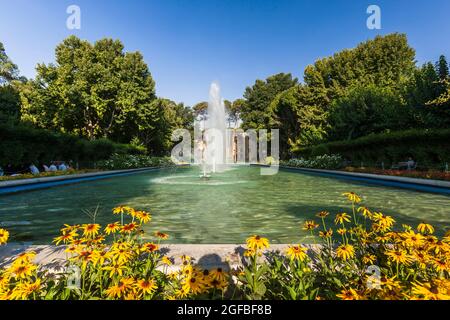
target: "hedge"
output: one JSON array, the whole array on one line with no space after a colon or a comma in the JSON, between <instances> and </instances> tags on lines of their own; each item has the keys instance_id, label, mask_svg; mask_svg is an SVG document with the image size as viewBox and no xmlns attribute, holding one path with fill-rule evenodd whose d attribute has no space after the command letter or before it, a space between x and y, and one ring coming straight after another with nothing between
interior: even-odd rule
<instances>
[{"instance_id":1,"label":"hedge","mask_svg":"<svg viewBox=\"0 0 450 320\"><path fill-rule=\"evenodd\" d=\"M107 159L113 154L140 154L144 151L134 146L115 143L106 139L102 139L90 141L76 136L23 126L0 125L0 166L5 166L9 164L16 166L27 166L31 163L40 164L47 164L51 161L67 161L71 160L77 162L92 162Z\"/></svg>"},{"instance_id":2,"label":"hedge","mask_svg":"<svg viewBox=\"0 0 450 320\"><path fill-rule=\"evenodd\" d=\"M362 163L369 164L379 164L383 161L386 166L399 162L404 161L411 157L422 167L431 167L442 166L446 163L450 163L450 129L422 130L413 129L411 130L369 135L358 139L347 141L339 141L327 143L305 148L300 148L294 151L295 156L312 157L325 154L339 154L356 164Z\"/></svg>"}]
</instances>

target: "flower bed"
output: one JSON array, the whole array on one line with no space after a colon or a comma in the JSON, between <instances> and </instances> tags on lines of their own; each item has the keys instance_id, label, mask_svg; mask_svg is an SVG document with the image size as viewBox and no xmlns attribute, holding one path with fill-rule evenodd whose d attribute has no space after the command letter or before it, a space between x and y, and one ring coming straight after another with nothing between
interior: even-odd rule
<instances>
[{"instance_id":1,"label":"flower bed","mask_svg":"<svg viewBox=\"0 0 450 320\"><path fill-rule=\"evenodd\" d=\"M43 172L36 175L30 174L32 173L18 175L16 176L0 176L0 182L3 181L9 181L27 179L41 178L48 177L52 177L69 175L80 174L98 172L101 170L93 169L88 169L80 170L70 169L66 171L47 172Z\"/></svg>"},{"instance_id":2,"label":"flower bed","mask_svg":"<svg viewBox=\"0 0 450 320\"><path fill-rule=\"evenodd\" d=\"M363 168L347 167L342 171L351 172L364 173L373 174L394 176L415 178L424 179L441 180L450 181L450 172L441 171L435 170L422 171L412 170L400 170L384 169L386 170L375 168Z\"/></svg>"},{"instance_id":3,"label":"flower bed","mask_svg":"<svg viewBox=\"0 0 450 320\"><path fill-rule=\"evenodd\" d=\"M349 211L332 213L324 211L317 213L317 221L305 221L302 232L318 233L323 243L321 250L310 250L300 244L292 245L283 253L269 252L269 239L256 235L248 237L243 267L228 271L218 268L208 270L202 269L188 256L181 257L183 262L179 271L168 271L173 260L159 250L161 241L168 239L169 235L158 231L153 232L153 241L144 240L142 226L151 222L151 214L124 206L113 209L118 221L103 228L96 222L73 226L65 225L55 240L56 245L64 245L67 256L64 268L75 272L52 274L32 262L36 254L31 251L19 255L11 265L0 271L0 299L218 299L317 299L361 300L366 299L450 299L450 232L441 238L435 237L433 226L422 222L415 228L404 225L397 229L393 218L380 212L373 212L360 204L362 200L357 194L351 192L343 194L349 200ZM0 245L7 242L9 235L8 231L0 229Z\"/></svg>"}]
</instances>

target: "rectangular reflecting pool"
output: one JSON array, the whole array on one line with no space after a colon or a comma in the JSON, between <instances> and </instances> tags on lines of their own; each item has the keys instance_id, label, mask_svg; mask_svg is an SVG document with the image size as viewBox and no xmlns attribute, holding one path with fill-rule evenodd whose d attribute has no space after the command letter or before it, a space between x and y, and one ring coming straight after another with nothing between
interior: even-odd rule
<instances>
[{"instance_id":1,"label":"rectangular reflecting pool","mask_svg":"<svg viewBox=\"0 0 450 320\"><path fill-rule=\"evenodd\" d=\"M167 169L74 184L9 195L0 195L0 225L10 231L12 243L49 244L58 233L63 224L77 224L92 222L86 212L99 208L96 222L102 224L117 221L118 217L111 214L111 209L122 204L151 212L153 219L145 228L146 232L161 231L170 234L169 243L224 244L243 243L249 235L258 234L268 237L272 243L312 243L318 241L300 228L305 220L318 220L314 215L323 210L330 211L329 224L334 218L334 214L341 212L352 212L342 192L354 191L363 197L363 205L394 217L399 227L404 223L415 226L423 221L435 225L437 234L441 235L450 228L450 196L433 194L360 183L302 173L281 170L275 176L261 176L259 167L240 166L231 168L223 173L213 174L210 180L200 180L200 168L194 167Z\"/></svg>"}]
</instances>

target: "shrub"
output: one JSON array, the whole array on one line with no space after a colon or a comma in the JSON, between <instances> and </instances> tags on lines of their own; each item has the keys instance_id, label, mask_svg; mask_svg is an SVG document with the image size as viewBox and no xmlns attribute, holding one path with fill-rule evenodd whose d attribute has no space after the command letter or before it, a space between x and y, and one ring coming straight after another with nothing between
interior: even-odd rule
<instances>
[{"instance_id":1,"label":"shrub","mask_svg":"<svg viewBox=\"0 0 450 320\"><path fill-rule=\"evenodd\" d=\"M119 153L124 154L128 153L137 154L143 153L142 148L127 145L117 144L106 139L102 139L91 141L71 135L53 132L51 131L21 126L0 125L0 166L5 166L8 164L12 164L16 166L27 166L31 163L48 163L51 161L65 160L82 161L97 161L107 159L114 153Z\"/></svg>"},{"instance_id":2,"label":"shrub","mask_svg":"<svg viewBox=\"0 0 450 320\"><path fill-rule=\"evenodd\" d=\"M345 158L357 164L361 162L365 163L378 164L384 162L386 166L395 163L403 161L411 157L422 167L431 167L442 166L443 163L450 162L450 129L437 129L433 130L417 129L412 130L375 134L353 140L345 141L337 141L315 146L294 150L294 154L304 157L309 157L321 154L325 154L329 153L340 154Z\"/></svg>"},{"instance_id":3,"label":"shrub","mask_svg":"<svg viewBox=\"0 0 450 320\"><path fill-rule=\"evenodd\" d=\"M170 158L166 157L163 158L159 157L154 157L143 155L114 154L110 159L101 161L96 165L101 169L112 170L129 169L149 167L165 167L174 165Z\"/></svg>"},{"instance_id":4,"label":"shrub","mask_svg":"<svg viewBox=\"0 0 450 320\"><path fill-rule=\"evenodd\" d=\"M287 166L294 167L304 168L323 169L339 169L343 167L343 158L339 155L323 155L308 159L302 159L304 158L296 159L290 159L292 160L282 162L282 164Z\"/></svg>"}]
</instances>

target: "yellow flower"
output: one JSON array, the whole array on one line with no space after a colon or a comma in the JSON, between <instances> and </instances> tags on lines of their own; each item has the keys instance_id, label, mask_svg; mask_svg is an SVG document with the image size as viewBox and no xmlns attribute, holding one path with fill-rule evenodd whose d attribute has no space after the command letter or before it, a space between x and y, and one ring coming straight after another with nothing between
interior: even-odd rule
<instances>
[{"instance_id":1,"label":"yellow flower","mask_svg":"<svg viewBox=\"0 0 450 320\"><path fill-rule=\"evenodd\" d=\"M318 213L317 212L316 216L323 219L327 217L329 214L329 212L327 211L322 211Z\"/></svg>"},{"instance_id":2,"label":"yellow flower","mask_svg":"<svg viewBox=\"0 0 450 320\"><path fill-rule=\"evenodd\" d=\"M372 216L372 214L370 210L366 207L359 207L357 210L357 212L361 212L363 216L370 219Z\"/></svg>"},{"instance_id":3,"label":"yellow flower","mask_svg":"<svg viewBox=\"0 0 450 320\"><path fill-rule=\"evenodd\" d=\"M343 235L347 233L347 229L343 228L339 228L337 231L337 232L339 235Z\"/></svg>"},{"instance_id":4,"label":"yellow flower","mask_svg":"<svg viewBox=\"0 0 450 320\"><path fill-rule=\"evenodd\" d=\"M320 237L323 238L331 238L333 234L333 230L330 228L329 230L324 232L325 231L320 231L319 234Z\"/></svg>"},{"instance_id":5,"label":"yellow flower","mask_svg":"<svg viewBox=\"0 0 450 320\"><path fill-rule=\"evenodd\" d=\"M385 255L392 261L399 264L403 264L408 265L412 260L411 256L408 255L406 251L398 249L399 250L386 250Z\"/></svg>"},{"instance_id":6,"label":"yellow flower","mask_svg":"<svg viewBox=\"0 0 450 320\"><path fill-rule=\"evenodd\" d=\"M184 286L183 286L181 288L175 291L175 295L177 299L183 299L187 297L189 295L190 287Z\"/></svg>"},{"instance_id":7,"label":"yellow flower","mask_svg":"<svg viewBox=\"0 0 450 320\"><path fill-rule=\"evenodd\" d=\"M13 263L13 264L8 271L9 272L15 275L16 278L27 279L25 278L30 277L34 274L33 273L37 268L34 264L28 263Z\"/></svg>"},{"instance_id":8,"label":"yellow flower","mask_svg":"<svg viewBox=\"0 0 450 320\"><path fill-rule=\"evenodd\" d=\"M148 294L150 295L154 293L157 288L157 284L156 284L155 280L151 279L147 280L138 280L136 284L136 288L137 288L139 293L142 294Z\"/></svg>"},{"instance_id":9,"label":"yellow flower","mask_svg":"<svg viewBox=\"0 0 450 320\"><path fill-rule=\"evenodd\" d=\"M450 296L445 288L443 288L435 284L425 283L423 284L419 282L415 283L413 283L413 287L412 292L416 295L423 299L428 300L450 300Z\"/></svg>"},{"instance_id":10,"label":"yellow flower","mask_svg":"<svg viewBox=\"0 0 450 320\"><path fill-rule=\"evenodd\" d=\"M303 225L303 230L304 230L308 231L313 230L320 226L313 221L311 220L309 221L305 221L305 223Z\"/></svg>"},{"instance_id":11,"label":"yellow flower","mask_svg":"<svg viewBox=\"0 0 450 320\"><path fill-rule=\"evenodd\" d=\"M113 214L122 214L130 212L131 208L127 206L120 206L113 209Z\"/></svg>"},{"instance_id":12,"label":"yellow flower","mask_svg":"<svg viewBox=\"0 0 450 320\"><path fill-rule=\"evenodd\" d=\"M113 264L103 267L103 270L108 271L110 271L110 278L111 278L116 274L120 276L121 276L123 275L123 271L127 269L125 265L124 264L114 263Z\"/></svg>"},{"instance_id":13,"label":"yellow flower","mask_svg":"<svg viewBox=\"0 0 450 320\"><path fill-rule=\"evenodd\" d=\"M156 251L159 250L159 246L158 245L151 242L147 243L146 243L141 246L141 250L142 252L146 252L151 253Z\"/></svg>"},{"instance_id":14,"label":"yellow flower","mask_svg":"<svg viewBox=\"0 0 450 320\"><path fill-rule=\"evenodd\" d=\"M133 223L126 224L122 226L120 232L123 233L130 233L134 231L138 228L138 226L137 224L132 222Z\"/></svg>"},{"instance_id":15,"label":"yellow flower","mask_svg":"<svg viewBox=\"0 0 450 320\"><path fill-rule=\"evenodd\" d=\"M6 244L9 237L9 232L7 230L3 229L0 228L0 245L5 244Z\"/></svg>"},{"instance_id":16,"label":"yellow flower","mask_svg":"<svg viewBox=\"0 0 450 320\"><path fill-rule=\"evenodd\" d=\"M255 251L261 249L269 248L269 240L260 236L256 235L250 237L246 240L248 248L255 250Z\"/></svg>"},{"instance_id":17,"label":"yellow flower","mask_svg":"<svg viewBox=\"0 0 450 320\"><path fill-rule=\"evenodd\" d=\"M418 225L417 230L423 234L432 234L434 233L434 229L432 225L428 224L427 224L423 222Z\"/></svg>"},{"instance_id":18,"label":"yellow flower","mask_svg":"<svg viewBox=\"0 0 450 320\"><path fill-rule=\"evenodd\" d=\"M163 256L161 260L162 263L168 266L172 265L172 263L171 259L166 256Z\"/></svg>"},{"instance_id":19,"label":"yellow flower","mask_svg":"<svg viewBox=\"0 0 450 320\"><path fill-rule=\"evenodd\" d=\"M342 196L346 196L348 200L354 203L358 203L361 202L361 199L356 193L352 192L347 192L342 194L344 195Z\"/></svg>"},{"instance_id":20,"label":"yellow flower","mask_svg":"<svg viewBox=\"0 0 450 320\"><path fill-rule=\"evenodd\" d=\"M160 232L156 232L154 233L156 237L162 240L166 240L169 239L169 235L165 233Z\"/></svg>"},{"instance_id":21,"label":"yellow flower","mask_svg":"<svg viewBox=\"0 0 450 320\"><path fill-rule=\"evenodd\" d=\"M151 216L148 212L142 211L136 211L135 215L139 220L141 223L145 224L151 221Z\"/></svg>"},{"instance_id":22,"label":"yellow flower","mask_svg":"<svg viewBox=\"0 0 450 320\"><path fill-rule=\"evenodd\" d=\"M406 232L400 233L400 236L403 240L403 245L408 246L414 246L418 247L423 245L425 240L424 236L420 234L417 234L413 231L411 230Z\"/></svg>"},{"instance_id":23,"label":"yellow flower","mask_svg":"<svg viewBox=\"0 0 450 320\"><path fill-rule=\"evenodd\" d=\"M431 261L430 261L432 265L435 269L437 272L450 271L450 268L449 263L442 259L431 259Z\"/></svg>"},{"instance_id":24,"label":"yellow flower","mask_svg":"<svg viewBox=\"0 0 450 320\"><path fill-rule=\"evenodd\" d=\"M225 271L221 268L220 267L218 268L212 269L209 273L211 279L220 281L224 281L227 279L227 275Z\"/></svg>"},{"instance_id":25,"label":"yellow flower","mask_svg":"<svg viewBox=\"0 0 450 320\"><path fill-rule=\"evenodd\" d=\"M112 286L106 290L106 293L109 298L119 298L123 296L125 296L126 292L132 290L134 282L134 280L130 278L122 278L117 284Z\"/></svg>"},{"instance_id":26,"label":"yellow flower","mask_svg":"<svg viewBox=\"0 0 450 320\"><path fill-rule=\"evenodd\" d=\"M83 234L84 236L89 237L94 237L98 234L100 227L100 225L98 224L84 224L83 226L82 224Z\"/></svg>"},{"instance_id":27,"label":"yellow flower","mask_svg":"<svg viewBox=\"0 0 450 320\"><path fill-rule=\"evenodd\" d=\"M105 263L105 261L111 258L111 253L106 251L104 251L94 250L92 253L92 261L94 265L94 266L98 264L102 267Z\"/></svg>"},{"instance_id":28,"label":"yellow flower","mask_svg":"<svg viewBox=\"0 0 450 320\"><path fill-rule=\"evenodd\" d=\"M60 236L55 238L54 239L55 244L58 245L62 242L65 244L72 242L76 236L78 236L79 235L75 232L77 231L70 231L72 232L64 233Z\"/></svg>"},{"instance_id":29,"label":"yellow flower","mask_svg":"<svg viewBox=\"0 0 450 320\"><path fill-rule=\"evenodd\" d=\"M206 288L205 284L199 276L191 275L191 277L187 278L183 283L183 287L190 292L191 292L195 295L204 292Z\"/></svg>"},{"instance_id":30,"label":"yellow flower","mask_svg":"<svg viewBox=\"0 0 450 320\"><path fill-rule=\"evenodd\" d=\"M309 256L306 254L307 250L308 249L299 245L295 245L297 246L288 246L290 247L286 251L291 260L296 260L303 261Z\"/></svg>"},{"instance_id":31,"label":"yellow flower","mask_svg":"<svg viewBox=\"0 0 450 320\"><path fill-rule=\"evenodd\" d=\"M352 245L346 244L347 245L342 245L337 248L336 251L336 255L344 261L354 257L355 253L354 247Z\"/></svg>"},{"instance_id":32,"label":"yellow flower","mask_svg":"<svg viewBox=\"0 0 450 320\"><path fill-rule=\"evenodd\" d=\"M335 224L344 224L346 222L350 222L350 216L346 213L339 213L338 215L337 213L335 220Z\"/></svg>"},{"instance_id":33,"label":"yellow flower","mask_svg":"<svg viewBox=\"0 0 450 320\"><path fill-rule=\"evenodd\" d=\"M359 300L360 298L360 297L356 291L354 289L350 288L351 289L345 289L341 291L341 293L336 295L336 297L340 298L342 300Z\"/></svg>"},{"instance_id":34,"label":"yellow flower","mask_svg":"<svg viewBox=\"0 0 450 320\"><path fill-rule=\"evenodd\" d=\"M118 262L120 264L128 262L132 257L132 251L131 251L127 248L118 248L110 251L110 255L111 254L113 260Z\"/></svg>"},{"instance_id":35,"label":"yellow flower","mask_svg":"<svg viewBox=\"0 0 450 320\"><path fill-rule=\"evenodd\" d=\"M106 226L105 229L106 234L108 235L112 233L118 232L120 229L120 223L118 222L114 222L116 223L111 223Z\"/></svg>"},{"instance_id":36,"label":"yellow flower","mask_svg":"<svg viewBox=\"0 0 450 320\"><path fill-rule=\"evenodd\" d=\"M376 256L371 254L367 254L363 256L362 260L364 264L368 264L372 265L376 260Z\"/></svg>"},{"instance_id":37,"label":"yellow flower","mask_svg":"<svg viewBox=\"0 0 450 320\"><path fill-rule=\"evenodd\" d=\"M10 297L8 297L12 300L24 300L28 299L30 295L34 293L38 293L41 287L41 281L42 280L38 279L36 281L32 283L28 282L22 282L15 287L12 292Z\"/></svg>"},{"instance_id":38,"label":"yellow flower","mask_svg":"<svg viewBox=\"0 0 450 320\"><path fill-rule=\"evenodd\" d=\"M214 279L208 283L210 287L215 289L218 290L224 291L228 286L228 281L224 280L220 280Z\"/></svg>"},{"instance_id":39,"label":"yellow flower","mask_svg":"<svg viewBox=\"0 0 450 320\"><path fill-rule=\"evenodd\" d=\"M392 217L382 214L384 213L379 212L375 212L374 214L373 212L373 220L383 229L388 229L392 227L394 225L395 221Z\"/></svg>"},{"instance_id":40,"label":"yellow flower","mask_svg":"<svg viewBox=\"0 0 450 320\"><path fill-rule=\"evenodd\" d=\"M36 252L32 251L28 251L26 252L20 253L15 259L14 263L19 264L24 264L29 263L33 261L36 255Z\"/></svg>"}]
</instances>

